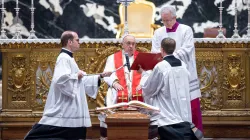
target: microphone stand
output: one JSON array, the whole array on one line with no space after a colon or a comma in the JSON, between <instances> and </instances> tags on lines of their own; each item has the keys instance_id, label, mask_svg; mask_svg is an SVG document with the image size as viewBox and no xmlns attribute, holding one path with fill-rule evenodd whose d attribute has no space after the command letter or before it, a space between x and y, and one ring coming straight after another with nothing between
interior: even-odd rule
<instances>
[{"instance_id":1,"label":"microphone stand","mask_svg":"<svg viewBox=\"0 0 250 140\"><path fill-rule=\"evenodd\" d=\"M117 70L112 71L112 73L116 72L117 71L126 66L127 66L127 63L123 65L116 69ZM99 75L103 73L96 73L94 74L87 74L83 76L90 76Z\"/></svg>"}]
</instances>

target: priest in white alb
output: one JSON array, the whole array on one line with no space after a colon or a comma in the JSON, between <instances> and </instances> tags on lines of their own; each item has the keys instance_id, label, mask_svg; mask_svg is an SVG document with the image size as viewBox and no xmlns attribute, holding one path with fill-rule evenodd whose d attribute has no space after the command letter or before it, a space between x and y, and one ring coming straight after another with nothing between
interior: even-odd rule
<instances>
[{"instance_id":1,"label":"priest in white alb","mask_svg":"<svg viewBox=\"0 0 250 140\"><path fill-rule=\"evenodd\" d=\"M159 108L160 109L160 113L150 118L151 122L151 125L158 125L158 132L161 140L192 140L196 139L196 138L191 128L192 117L191 110L189 88L189 80L190 74L186 67L186 64L182 61L176 58L173 54L175 47L175 41L170 38L166 38L162 40L160 49L163 57L163 60L156 65L151 73L147 71L147 73L140 68L139 72L142 72L142 76L143 80L141 82L143 92L143 96L146 103Z\"/></svg>"},{"instance_id":2,"label":"priest in white alb","mask_svg":"<svg viewBox=\"0 0 250 140\"><path fill-rule=\"evenodd\" d=\"M87 76L86 73L79 69L77 64L72 54L79 49L79 39L77 33L70 31L65 31L61 37L61 43L63 47L56 61L54 72L52 80L46 102L42 118L38 123L33 126L24 139L42 139L46 140L51 139L51 140L60 139L69 139L71 140L86 139L86 128L91 127L91 123L87 101L86 94L92 98L96 98L98 89L100 84L100 78L111 75L111 72L103 73L100 75L91 76Z\"/></svg>"},{"instance_id":3,"label":"priest in white alb","mask_svg":"<svg viewBox=\"0 0 250 140\"><path fill-rule=\"evenodd\" d=\"M160 51L161 46L161 42L164 38L169 37L175 40L176 42L176 49L173 55L181 60L187 64L188 71L190 72L191 76L189 83L190 87L191 102L192 114L192 120L196 127L202 131L203 131L202 122L201 112L200 107L200 103L199 99L201 96L200 86L199 81L197 74L195 55L195 48L193 38L193 32L191 28L192 27L186 26L188 25L181 24L176 21L176 12L175 8L171 6L166 6L168 7L163 7L160 12L162 20L164 26L156 30L152 39L152 45L151 52L154 53L159 53Z\"/></svg>"}]
</instances>

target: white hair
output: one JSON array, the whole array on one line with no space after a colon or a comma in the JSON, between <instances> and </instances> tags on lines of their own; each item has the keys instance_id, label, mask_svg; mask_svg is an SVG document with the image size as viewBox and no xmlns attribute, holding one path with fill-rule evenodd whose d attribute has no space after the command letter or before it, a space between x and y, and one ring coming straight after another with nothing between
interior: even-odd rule
<instances>
[{"instance_id":1,"label":"white hair","mask_svg":"<svg viewBox=\"0 0 250 140\"><path fill-rule=\"evenodd\" d=\"M129 34L124 34L121 38L120 42L123 43L124 39L128 36L130 36L134 37L135 40L135 37L133 35Z\"/></svg>"},{"instance_id":2,"label":"white hair","mask_svg":"<svg viewBox=\"0 0 250 140\"><path fill-rule=\"evenodd\" d=\"M176 14L176 10L174 6L165 6L161 8L160 13L161 14L166 14L170 12L173 17L174 17L178 16Z\"/></svg>"}]
</instances>

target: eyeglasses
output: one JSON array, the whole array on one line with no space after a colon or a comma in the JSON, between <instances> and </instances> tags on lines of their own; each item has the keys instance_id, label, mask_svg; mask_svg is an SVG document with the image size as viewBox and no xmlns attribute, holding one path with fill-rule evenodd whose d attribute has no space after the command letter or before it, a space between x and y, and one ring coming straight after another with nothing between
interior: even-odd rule
<instances>
[{"instance_id":1,"label":"eyeglasses","mask_svg":"<svg viewBox=\"0 0 250 140\"><path fill-rule=\"evenodd\" d=\"M174 18L175 20L175 17L170 18L172 19L166 20L162 20L161 23L169 23L173 21Z\"/></svg>"},{"instance_id":2,"label":"eyeglasses","mask_svg":"<svg viewBox=\"0 0 250 140\"><path fill-rule=\"evenodd\" d=\"M170 20L162 20L161 23L169 23L174 20L172 19Z\"/></svg>"}]
</instances>

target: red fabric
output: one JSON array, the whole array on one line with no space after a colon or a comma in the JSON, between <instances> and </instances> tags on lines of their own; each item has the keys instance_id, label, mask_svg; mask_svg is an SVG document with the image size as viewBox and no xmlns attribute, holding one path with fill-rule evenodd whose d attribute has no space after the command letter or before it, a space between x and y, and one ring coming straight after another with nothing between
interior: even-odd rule
<instances>
[{"instance_id":1,"label":"red fabric","mask_svg":"<svg viewBox=\"0 0 250 140\"><path fill-rule=\"evenodd\" d=\"M199 98L197 98L191 101L192 119L192 121L198 129L202 131L203 133L202 118L201 114L200 103Z\"/></svg>"},{"instance_id":2,"label":"red fabric","mask_svg":"<svg viewBox=\"0 0 250 140\"><path fill-rule=\"evenodd\" d=\"M119 78L119 82L124 88L124 90L120 91L118 91L118 94L117 103L124 102L128 102L128 91L126 83L125 75L124 70L124 68L120 69L121 70L116 71L117 77ZM141 77L141 74L136 71L133 71L132 82L132 100L134 100L143 101L142 92L142 90L138 91L138 94L136 91L136 87L139 85ZM120 51L116 53L115 52L114 57L115 67L116 69L123 65L123 62L122 51ZM134 59L136 58L139 52L135 51L134 54Z\"/></svg>"}]
</instances>

